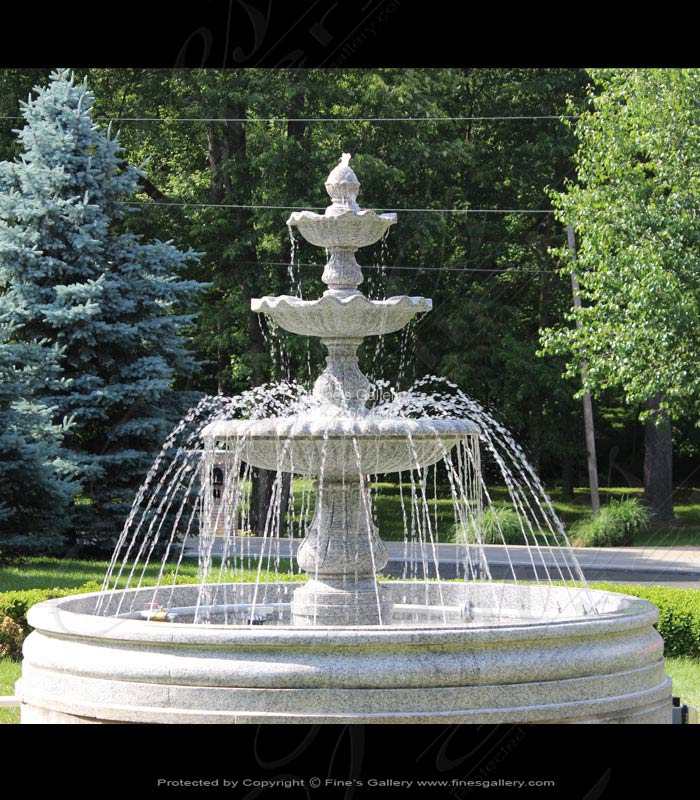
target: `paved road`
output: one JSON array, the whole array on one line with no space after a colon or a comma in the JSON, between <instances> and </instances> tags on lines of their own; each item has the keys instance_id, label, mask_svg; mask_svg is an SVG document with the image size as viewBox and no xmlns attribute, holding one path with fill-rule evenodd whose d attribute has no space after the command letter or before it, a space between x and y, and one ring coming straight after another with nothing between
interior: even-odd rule
<instances>
[{"instance_id":1,"label":"paved road","mask_svg":"<svg viewBox=\"0 0 700 800\"><path fill-rule=\"evenodd\" d=\"M572 548L584 574L587 579L700 588L700 547L677 547L631 548ZM566 550L542 548L531 552L526 546L505 546L491 545L483 548L493 579L510 579L513 570L519 579L532 579L536 576L545 578L548 571L553 578L568 577ZM402 542L388 542L389 563L383 573L399 576L404 574L422 576L423 560L418 546L410 546L407 550ZM436 559L440 566L440 576L447 578L463 574L464 548L453 544L439 544L434 547L437 559L433 558L433 546L426 547L426 560L432 565ZM258 556L264 540L260 537L242 537L236 540L235 552L253 556ZM284 559L295 555L300 540L280 539L272 544L274 554ZM215 540L213 555L221 555L224 540ZM194 543L186 548L186 555L197 556L198 544ZM429 574L434 576L434 566L429 566ZM265 543L266 550L271 546L269 541Z\"/></svg>"}]
</instances>

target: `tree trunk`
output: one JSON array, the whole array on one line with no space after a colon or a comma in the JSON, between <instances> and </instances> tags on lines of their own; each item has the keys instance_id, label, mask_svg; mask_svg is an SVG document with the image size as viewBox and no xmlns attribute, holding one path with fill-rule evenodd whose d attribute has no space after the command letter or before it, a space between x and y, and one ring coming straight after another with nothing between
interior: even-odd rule
<instances>
[{"instance_id":1,"label":"tree trunk","mask_svg":"<svg viewBox=\"0 0 700 800\"><path fill-rule=\"evenodd\" d=\"M211 197L213 203L218 204L224 202L224 197L222 177L223 160L222 155L222 145L215 124L210 124L207 128L208 157L210 168L210 175Z\"/></svg>"},{"instance_id":2,"label":"tree trunk","mask_svg":"<svg viewBox=\"0 0 700 800\"><path fill-rule=\"evenodd\" d=\"M208 152L211 175L212 200L216 203L245 203L247 198L246 190L250 188L246 146L246 130L243 124L229 121L222 125L215 123L208 127ZM275 476L274 472L254 468L251 472L251 504L249 515L251 530L257 535L276 532L278 521L267 518L271 510L272 492ZM265 368L266 348L260 327L258 315L249 310L249 349L252 365L252 385L256 386L266 382L268 378ZM289 477L283 482L280 509L279 531L283 529L289 493ZM258 292L251 273L242 278L242 295L247 301ZM232 209L242 231L252 224L252 216L249 209ZM226 108L226 117L239 118L245 116L245 109L241 106ZM239 196L234 197L231 176L231 172L235 167L238 177ZM254 262L256 254L252 247L250 253L241 253L241 257L247 257Z\"/></svg>"},{"instance_id":3,"label":"tree trunk","mask_svg":"<svg viewBox=\"0 0 700 800\"><path fill-rule=\"evenodd\" d=\"M273 534L279 530L280 535L286 531L285 517L290 493L291 476L288 472L282 476L281 495L279 510L279 520L271 518L268 523L268 516L272 511L272 500L273 486L276 473L268 470L255 468L251 472L251 504L249 517L251 529L256 535L264 535L267 526L268 535ZM259 385L265 382L267 377L263 369L266 353L265 343L260 326L257 314L250 314L249 319L249 337L252 366L252 379L253 385Z\"/></svg>"},{"instance_id":4,"label":"tree trunk","mask_svg":"<svg viewBox=\"0 0 700 800\"><path fill-rule=\"evenodd\" d=\"M574 474L575 470L574 459L570 456L565 456L562 461L561 471L562 493L562 500L573 500L574 496Z\"/></svg>"},{"instance_id":5,"label":"tree trunk","mask_svg":"<svg viewBox=\"0 0 700 800\"><path fill-rule=\"evenodd\" d=\"M279 495L279 501L273 509L273 488L277 473L269 470L255 468L250 472L252 481L249 520L251 529L256 535L263 535L267 532L267 536L283 535L287 529L286 518L288 508L291 484L291 474L283 473L280 480Z\"/></svg>"},{"instance_id":6,"label":"tree trunk","mask_svg":"<svg viewBox=\"0 0 700 800\"><path fill-rule=\"evenodd\" d=\"M654 412L645 425L644 486L644 497L656 519L660 521L674 521L672 470L673 447L672 440L672 428L666 412L660 410L661 397L657 395L646 402L645 409Z\"/></svg>"}]
</instances>

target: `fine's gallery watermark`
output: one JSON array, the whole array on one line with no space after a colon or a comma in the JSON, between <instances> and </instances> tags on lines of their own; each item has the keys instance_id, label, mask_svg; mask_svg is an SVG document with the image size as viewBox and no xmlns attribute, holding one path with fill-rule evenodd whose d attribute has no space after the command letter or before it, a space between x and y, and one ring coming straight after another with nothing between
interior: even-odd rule
<instances>
[{"instance_id":1,"label":"fine's gallery watermark","mask_svg":"<svg viewBox=\"0 0 700 800\"><path fill-rule=\"evenodd\" d=\"M199 789L262 790L280 790L302 788L316 790L347 788L372 788L380 790L447 789L461 788L471 790L543 788L556 788L556 781L549 779L524 779L519 777L482 779L438 778L429 779L421 778L404 778L385 776L373 776L362 778L341 778L312 776L308 778L286 776L275 778L230 777L179 779L156 778L156 787L163 789Z\"/></svg>"}]
</instances>

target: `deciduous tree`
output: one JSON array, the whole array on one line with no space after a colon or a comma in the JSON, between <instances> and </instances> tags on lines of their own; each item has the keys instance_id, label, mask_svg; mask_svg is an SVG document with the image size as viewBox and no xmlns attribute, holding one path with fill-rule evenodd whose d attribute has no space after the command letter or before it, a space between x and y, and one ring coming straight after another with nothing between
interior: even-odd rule
<instances>
[{"instance_id":1,"label":"deciduous tree","mask_svg":"<svg viewBox=\"0 0 700 800\"><path fill-rule=\"evenodd\" d=\"M700 197L700 71L693 69L627 69L591 71L593 82L587 104L575 125L578 142L576 179L554 198L561 220L573 224L579 243L577 266L584 307L567 315L568 322L579 319L582 327L564 324L543 330L544 349L568 356L568 375L574 375L586 361L589 388L595 395L611 388L621 392L628 406L638 411L645 424L645 493L658 519L672 519L672 420L700 416L700 325L700 227L697 220ZM569 254L562 253L570 271Z\"/></svg>"}]
</instances>

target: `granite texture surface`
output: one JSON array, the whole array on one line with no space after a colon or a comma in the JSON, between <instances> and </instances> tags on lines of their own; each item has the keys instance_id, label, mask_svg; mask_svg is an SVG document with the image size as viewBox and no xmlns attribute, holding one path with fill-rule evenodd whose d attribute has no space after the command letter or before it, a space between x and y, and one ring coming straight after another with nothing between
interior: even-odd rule
<instances>
[{"instance_id":1,"label":"granite texture surface","mask_svg":"<svg viewBox=\"0 0 700 800\"><path fill-rule=\"evenodd\" d=\"M252 311L264 313L283 329L295 334L325 338L359 338L381 335L403 329L417 314L431 311L432 301L422 297L398 296L373 301L359 292L338 295L330 292L313 301L285 295L259 298L251 301Z\"/></svg>"},{"instance_id":2,"label":"granite texture surface","mask_svg":"<svg viewBox=\"0 0 700 800\"><path fill-rule=\"evenodd\" d=\"M460 438L478 433L476 426L468 420L420 419L397 419L345 414L324 414L321 408L317 413L257 420L234 420L213 422L202 431L203 438L212 442L227 443L230 449L240 452L242 460L254 466L270 470L317 476L322 472L327 478L347 476L348 482L359 479L359 474L375 474L401 471L430 465L444 457Z\"/></svg>"},{"instance_id":3,"label":"granite texture surface","mask_svg":"<svg viewBox=\"0 0 700 800\"><path fill-rule=\"evenodd\" d=\"M30 610L29 623L37 629L26 639L22 678L17 685L24 723L57 722L346 723L546 722L671 723L671 681L664 675L663 644L653 625L658 612L646 601L609 593L551 587L546 595L533 586L505 586L500 594L501 620L480 616L493 604L493 586L450 584L439 589L441 603L472 607L471 621L439 627L385 625L380 627L258 627L161 623L93 616L97 594L47 601ZM438 601L438 588L393 580L380 585L399 603ZM186 606L194 601L197 587L181 586L174 588L171 605ZM288 599L289 586L269 589L266 600L273 600L275 591ZM137 590L136 604L153 597L151 590Z\"/></svg>"}]
</instances>

